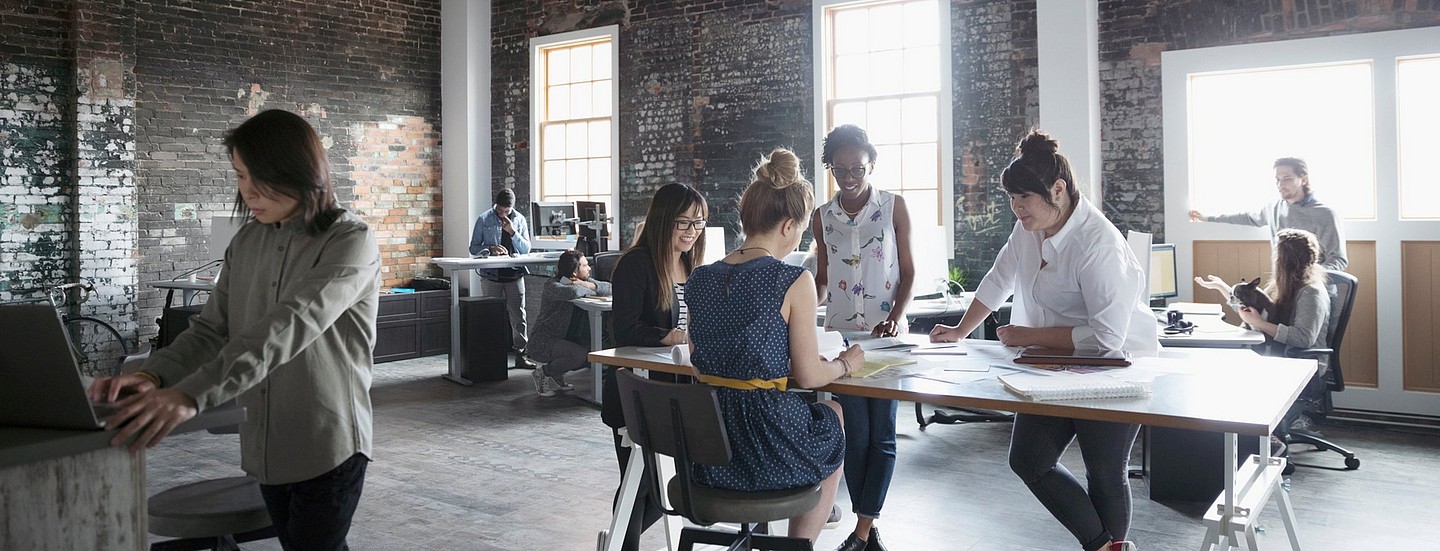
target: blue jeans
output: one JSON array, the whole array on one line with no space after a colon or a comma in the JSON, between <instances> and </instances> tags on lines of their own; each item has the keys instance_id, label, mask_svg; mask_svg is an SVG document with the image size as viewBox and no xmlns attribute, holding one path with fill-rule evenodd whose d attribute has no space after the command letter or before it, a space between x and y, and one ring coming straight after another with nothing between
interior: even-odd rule
<instances>
[{"instance_id":1,"label":"blue jeans","mask_svg":"<svg viewBox=\"0 0 1440 551\"><path fill-rule=\"evenodd\" d=\"M868 518L878 518L886 497L896 462L896 425L898 401L836 394L834 398L842 407L846 440L844 474L854 514Z\"/></svg>"},{"instance_id":2,"label":"blue jeans","mask_svg":"<svg viewBox=\"0 0 1440 551\"><path fill-rule=\"evenodd\" d=\"M1079 542L1086 550L1096 550L1109 541L1122 541L1128 533L1131 511L1131 500L1127 468L1130 452L1140 426L1135 425L1024 414L1016 414L1008 457L1010 467L1049 511ZM1072 441L1078 441L1087 476L1087 485L1083 486L1058 460Z\"/></svg>"},{"instance_id":3,"label":"blue jeans","mask_svg":"<svg viewBox=\"0 0 1440 551\"><path fill-rule=\"evenodd\" d=\"M283 549L336 551L348 550L346 537L363 488L364 476L369 459L358 452L332 470L317 477L296 483L260 486L261 493Z\"/></svg>"}]
</instances>

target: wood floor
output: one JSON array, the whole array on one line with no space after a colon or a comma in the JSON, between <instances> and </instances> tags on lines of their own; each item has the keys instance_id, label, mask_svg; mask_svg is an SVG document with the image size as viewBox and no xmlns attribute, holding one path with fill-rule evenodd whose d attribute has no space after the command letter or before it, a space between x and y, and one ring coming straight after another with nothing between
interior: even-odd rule
<instances>
[{"instance_id":1,"label":"wood floor","mask_svg":"<svg viewBox=\"0 0 1440 551\"><path fill-rule=\"evenodd\" d=\"M594 550L597 532L608 524L611 499L620 477L608 431L600 421L598 408L571 396L536 397L528 373L512 370L508 382L462 387L441 379L446 357L442 356L378 365L372 391L375 407L375 455L349 541L355 550ZM1007 468L1005 458L1010 425L933 426L919 431L909 404L901 404L898 466L882 518L876 523L891 550L1063 550L1080 548ZM1291 479L1291 498L1296 507L1302 544L1306 550L1377 549L1432 549L1440 534L1434 511L1440 508L1440 438L1432 433L1329 426L1325 435L1351 446L1364 463L1358 472L1299 469ZM236 436L200 434L176 435L149 453L149 490L152 494L175 484L240 473ZM1199 519L1206 503L1150 501L1143 479L1132 484L1135 507L1130 537L1143 551L1197 550L1204 531ZM1288 549L1283 527L1271 504L1262 516L1261 549ZM815 549L828 551L839 544L855 521L841 487L842 527L824 531ZM644 549L659 550L666 545L658 527L645 534ZM243 544L244 549L279 550L279 544L272 540ZM588 393L586 371L570 377L579 392ZM1079 457L1073 448L1063 461L1080 475ZM1305 458L1338 464L1337 456ZM1140 448L1137 444L1133 465L1139 465Z\"/></svg>"}]
</instances>

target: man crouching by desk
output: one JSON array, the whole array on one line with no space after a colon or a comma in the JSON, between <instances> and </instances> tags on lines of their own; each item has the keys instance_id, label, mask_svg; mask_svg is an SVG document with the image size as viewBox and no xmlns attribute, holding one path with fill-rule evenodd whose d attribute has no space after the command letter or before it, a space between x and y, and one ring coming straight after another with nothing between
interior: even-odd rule
<instances>
[{"instance_id":1,"label":"man crouching by desk","mask_svg":"<svg viewBox=\"0 0 1440 551\"><path fill-rule=\"evenodd\" d=\"M254 218L239 229L225 253L225 268L204 308L170 346L155 351L137 373L97 379L89 390L91 400L112 401L130 391L108 424L116 433L111 442L118 447L133 439L132 450L159 444L178 424L205 410L234 399L247 411L240 430L243 471L256 478L284 550L347 550L346 537L360 497L372 447L372 407L369 396L373 366L380 264L377 242L368 225L336 203L324 149L315 130L299 115L272 109L256 115L228 133L224 139L237 179L236 211Z\"/></svg>"}]
</instances>

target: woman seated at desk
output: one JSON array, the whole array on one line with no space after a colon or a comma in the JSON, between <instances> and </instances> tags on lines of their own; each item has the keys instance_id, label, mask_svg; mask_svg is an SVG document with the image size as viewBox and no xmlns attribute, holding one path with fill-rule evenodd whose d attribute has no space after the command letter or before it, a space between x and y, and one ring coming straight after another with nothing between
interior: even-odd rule
<instances>
[{"instance_id":1,"label":"woman seated at desk","mask_svg":"<svg viewBox=\"0 0 1440 551\"><path fill-rule=\"evenodd\" d=\"M1006 346L1040 346L1049 348L1123 350L1133 355L1155 355L1159 347L1153 317L1144 295L1143 271L1121 234L1098 209L1079 195L1067 158L1058 153L1058 143L1046 133L1035 130L1019 143L1019 155L1002 173L1002 183L1018 221L992 267L977 289L973 301L957 326L935 326L930 335L934 342L954 342L969 334L1013 293L1012 324L998 328L997 335ZM1009 458L1010 466L1048 510L1070 531L1086 551L1119 551L1135 549L1126 539L1132 507L1126 467L1139 425L1022 414L1015 415ZM1089 486L1083 486L1058 460L1072 440L1079 441Z\"/></svg>"},{"instance_id":2,"label":"woman seated at desk","mask_svg":"<svg viewBox=\"0 0 1440 551\"><path fill-rule=\"evenodd\" d=\"M1324 267L1318 263L1321 258L1320 247L1315 235L1305 230L1284 229L1277 232L1273 268L1276 276L1264 292L1273 301L1274 307L1263 312L1241 304L1235 296L1233 287L1217 276L1195 277L1195 283L1223 294L1244 323L1266 335L1266 343L1256 351L1268 355L1283 356L1286 348L1327 348L1330 313L1330 297L1325 285ZM1312 430L1310 420L1302 414L1296 414L1288 429ZM1328 355L1319 359L1319 373L1324 373L1328 363Z\"/></svg>"},{"instance_id":3,"label":"woman seated at desk","mask_svg":"<svg viewBox=\"0 0 1440 551\"><path fill-rule=\"evenodd\" d=\"M581 312L569 301L588 296L610 296L611 284L604 281L592 280L589 262L584 255L573 249L562 253L556 264L555 277L545 283L542 299L542 306L535 325L530 334L528 354L531 358L545 364L534 369L532 376L537 393L543 397L552 397L558 391L572 390L574 386L564 383L565 373L587 367L588 347L566 339L573 322ZM580 314L579 319L589 319Z\"/></svg>"},{"instance_id":4,"label":"woman seated at desk","mask_svg":"<svg viewBox=\"0 0 1440 551\"><path fill-rule=\"evenodd\" d=\"M685 287L691 314L692 360L701 381L717 387L718 399L733 451L729 465L696 467L696 482L716 488L745 491L779 490L821 484L821 499L813 509L788 521L788 536L815 539L830 513L840 479L845 445L839 404L829 400L810 405L802 395L785 391L789 381L807 389L823 386L863 365L864 355L857 344L830 362L819 357L814 320L817 301L814 278L801 267L785 264L776 257L796 249L806 229L813 203L811 184L800 175L798 158L789 150L777 149L754 170L754 177L740 199L740 219L746 238L740 247L719 261L696 269Z\"/></svg>"}]
</instances>

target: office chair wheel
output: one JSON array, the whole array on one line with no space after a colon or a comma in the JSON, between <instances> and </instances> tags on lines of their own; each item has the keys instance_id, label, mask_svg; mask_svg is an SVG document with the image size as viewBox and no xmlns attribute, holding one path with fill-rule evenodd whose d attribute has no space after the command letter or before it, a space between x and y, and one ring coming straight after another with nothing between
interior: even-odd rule
<instances>
[{"instance_id":1,"label":"office chair wheel","mask_svg":"<svg viewBox=\"0 0 1440 551\"><path fill-rule=\"evenodd\" d=\"M1344 461L1347 470L1357 470L1360 466L1360 460L1352 455L1346 457Z\"/></svg>"}]
</instances>

